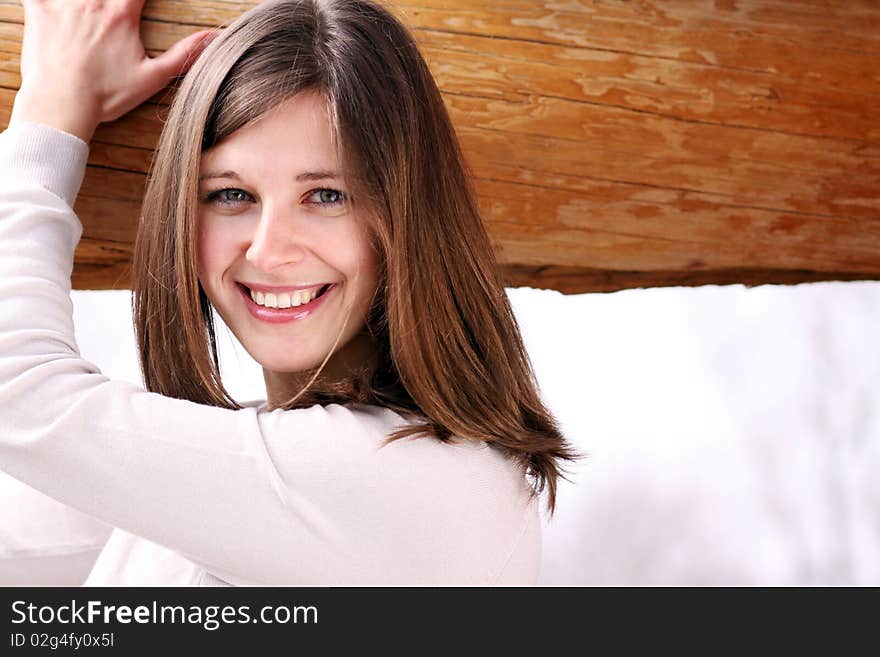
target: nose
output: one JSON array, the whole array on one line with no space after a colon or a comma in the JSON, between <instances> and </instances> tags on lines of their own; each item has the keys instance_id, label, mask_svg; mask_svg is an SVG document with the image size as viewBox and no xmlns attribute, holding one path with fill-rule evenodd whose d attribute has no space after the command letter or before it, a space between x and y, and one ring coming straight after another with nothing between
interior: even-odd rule
<instances>
[{"instance_id":1,"label":"nose","mask_svg":"<svg viewBox=\"0 0 880 657\"><path fill-rule=\"evenodd\" d=\"M264 205L257 225L245 255L247 261L257 268L267 272L286 265L300 263L306 255L306 249L303 243L302 231L298 230L293 212L276 207Z\"/></svg>"}]
</instances>

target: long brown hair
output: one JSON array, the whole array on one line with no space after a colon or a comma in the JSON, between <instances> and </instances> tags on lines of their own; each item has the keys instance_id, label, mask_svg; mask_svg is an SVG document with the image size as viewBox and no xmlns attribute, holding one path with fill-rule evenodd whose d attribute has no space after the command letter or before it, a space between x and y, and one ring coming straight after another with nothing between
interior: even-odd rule
<instances>
[{"instance_id":1,"label":"long brown hair","mask_svg":"<svg viewBox=\"0 0 880 657\"><path fill-rule=\"evenodd\" d=\"M256 6L229 25L194 64L176 95L152 165L134 252L133 313L144 385L148 391L230 409L242 408L225 390L221 380L211 305L199 283L197 268L197 181L201 154L278 104L305 90L319 91L325 99L333 137L353 203L365 209L382 264L380 283L367 323L379 352L379 366L341 388L312 390L282 406L289 409L319 403L374 403L414 418L414 422L390 435L388 441L410 436L486 441L518 461L537 495L547 488L549 512L553 514L562 461L580 457L566 443L551 413L544 406L476 204L470 176L442 98L411 34L393 15L370 0L279 0Z\"/></svg>"}]
</instances>

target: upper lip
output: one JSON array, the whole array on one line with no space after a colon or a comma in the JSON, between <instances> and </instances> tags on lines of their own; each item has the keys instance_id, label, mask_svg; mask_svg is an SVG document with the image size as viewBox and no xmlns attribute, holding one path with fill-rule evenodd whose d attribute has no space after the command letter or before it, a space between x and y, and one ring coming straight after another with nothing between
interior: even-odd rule
<instances>
[{"instance_id":1,"label":"upper lip","mask_svg":"<svg viewBox=\"0 0 880 657\"><path fill-rule=\"evenodd\" d=\"M319 283L298 285L280 286L270 286L242 281L238 281L238 283L254 291L277 294L288 292L303 290L308 290L316 288L321 288L332 283Z\"/></svg>"}]
</instances>

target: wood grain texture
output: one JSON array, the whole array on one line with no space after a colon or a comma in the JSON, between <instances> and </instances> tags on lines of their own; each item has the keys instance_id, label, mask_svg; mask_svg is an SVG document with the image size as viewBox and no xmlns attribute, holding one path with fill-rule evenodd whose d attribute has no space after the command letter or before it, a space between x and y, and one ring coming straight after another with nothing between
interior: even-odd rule
<instances>
[{"instance_id":1,"label":"wood grain texture","mask_svg":"<svg viewBox=\"0 0 880 657\"><path fill-rule=\"evenodd\" d=\"M880 12L875 0L560 0L481 3L470 0L405 0L385 4L411 27L443 93L476 183L480 205L508 283L579 292L662 285L749 284L880 278ZM131 250L146 173L173 91L173 86L118 122L100 127L93 142L88 171L76 208L85 226L73 276L75 288L128 288ZM193 30L225 24L256 3L215 0L147 0L143 35L148 51L156 54ZM23 15L17 1L0 0L0 119L5 127L19 80L18 68Z\"/></svg>"}]
</instances>

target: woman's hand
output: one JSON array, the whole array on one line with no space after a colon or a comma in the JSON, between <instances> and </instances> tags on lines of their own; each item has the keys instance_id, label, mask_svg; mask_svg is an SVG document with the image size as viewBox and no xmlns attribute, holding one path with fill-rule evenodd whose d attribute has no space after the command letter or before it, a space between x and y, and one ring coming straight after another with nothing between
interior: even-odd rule
<instances>
[{"instance_id":1,"label":"woman's hand","mask_svg":"<svg viewBox=\"0 0 880 657\"><path fill-rule=\"evenodd\" d=\"M33 122L46 124L73 134L88 142L99 123L117 119L161 90L175 77L186 72L216 32L201 31L183 39L159 57L148 58L140 37L140 19L145 0L22 0L25 12L25 22L21 61L22 84L14 103L10 124L17 122Z\"/></svg>"}]
</instances>

